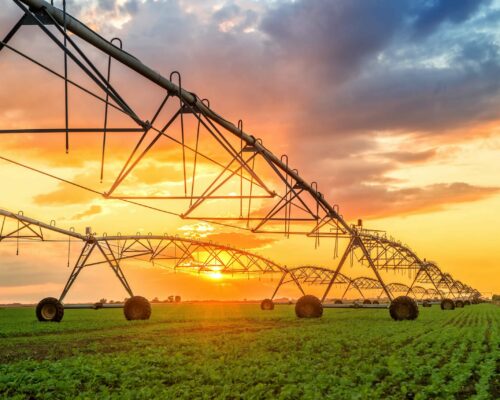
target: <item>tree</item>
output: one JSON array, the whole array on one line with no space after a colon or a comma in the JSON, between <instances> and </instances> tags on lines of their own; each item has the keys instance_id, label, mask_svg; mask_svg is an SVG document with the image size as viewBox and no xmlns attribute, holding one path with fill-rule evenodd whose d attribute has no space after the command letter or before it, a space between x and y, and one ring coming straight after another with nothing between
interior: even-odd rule
<instances>
[{"instance_id":1,"label":"tree","mask_svg":"<svg viewBox=\"0 0 500 400\"><path fill-rule=\"evenodd\" d=\"M181 296L177 295L175 297L175 301L176 303L180 303L181 301Z\"/></svg>"}]
</instances>

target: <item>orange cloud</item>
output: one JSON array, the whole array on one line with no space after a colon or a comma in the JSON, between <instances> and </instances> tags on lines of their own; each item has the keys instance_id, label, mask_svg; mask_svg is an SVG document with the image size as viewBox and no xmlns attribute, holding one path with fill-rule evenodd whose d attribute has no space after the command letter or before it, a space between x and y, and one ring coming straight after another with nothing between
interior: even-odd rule
<instances>
[{"instance_id":1,"label":"orange cloud","mask_svg":"<svg viewBox=\"0 0 500 400\"><path fill-rule=\"evenodd\" d=\"M420 188L388 189L380 185L361 185L357 187L353 187L342 198L342 202L346 205L344 209L349 218L362 217L378 218L441 211L454 204L478 201L495 195L500 192L500 187L481 187L459 182L448 184L435 184Z\"/></svg>"},{"instance_id":2,"label":"orange cloud","mask_svg":"<svg viewBox=\"0 0 500 400\"><path fill-rule=\"evenodd\" d=\"M98 205L91 205L90 207L83 211L79 213L78 213L71 218L73 220L79 220L89 216L96 215L102 212L102 207Z\"/></svg>"},{"instance_id":3,"label":"orange cloud","mask_svg":"<svg viewBox=\"0 0 500 400\"><path fill-rule=\"evenodd\" d=\"M38 205L45 205L50 206L59 205L86 204L95 199L100 197L98 194L74 187L74 186L63 182L59 182L55 190L45 193L37 195L33 197L33 202ZM82 173L68 179L69 180L88 187L92 187L92 185L97 180L95 175L88 173Z\"/></svg>"},{"instance_id":4,"label":"orange cloud","mask_svg":"<svg viewBox=\"0 0 500 400\"><path fill-rule=\"evenodd\" d=\"M233 232L231 233L217 233L208 235L207 238L212 241L218 243L224 244L228 244L234 247L242 249L257 249L262 248L271 244L278 240L270 237L259 236L254 234L249 234L243 233Z\"/></svg>"},{"instance_id":5,"label":"orange cloud","mask_svg":"<svg viewBox=\"0 0 500 400\"><path fill-rule=\"evenodd\" d=\"M34 203L38 205L54 206L57 205L85 204L90 201L95 199L97 195L82 190L78 190L72 187L62 184L60 184L58 189L52 192L46 194L42 194L36 195L33 199Z\"/></svg>"}]
</instances>

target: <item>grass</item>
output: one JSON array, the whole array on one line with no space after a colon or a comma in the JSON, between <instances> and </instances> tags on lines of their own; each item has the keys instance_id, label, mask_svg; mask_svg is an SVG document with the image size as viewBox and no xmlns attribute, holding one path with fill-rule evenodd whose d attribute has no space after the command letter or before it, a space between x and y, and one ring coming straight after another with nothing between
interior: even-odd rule
<instances>
[{"instance_id":1,"label":"grass","mask_svg":"<svg viewBox=\"0 0 500 400\"><path fill-rule=\"evenodd\" d=\"M262 312L257 305L207 304L154 305L151 321L124 321L122 310L67 310L63 322L56 324L35 322L33 309L0 309L0 397L12 399L96 398L137 399L210 399L214 398L249 399L500 399L499 366L499 335L500 307L486 304L445 312L436 307L421 308L418 320L398 322L391 321L387 310L326 309L322 320L298 320L291 306L277 306L273 312Z\"/></svg>"}]
</instances>

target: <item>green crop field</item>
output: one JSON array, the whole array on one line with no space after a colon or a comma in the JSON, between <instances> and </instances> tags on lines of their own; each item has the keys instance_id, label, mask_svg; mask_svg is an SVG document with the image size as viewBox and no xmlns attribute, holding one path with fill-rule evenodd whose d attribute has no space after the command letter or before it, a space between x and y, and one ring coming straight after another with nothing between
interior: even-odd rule
<instances>
[{"instance_id":1,"label":"green crop field","mask_svg":"<svg viewBox=\"0 0 500 400\"><path fill-rule=\"evenodd\" d=\"M12 399L76 398L161 399L209 399L214 398L247 399L470 399L500 399L499 366L499 335L500 307L484 304L442 312L438 306L420 309L420 317L415 321L394 322L385 310L326 309L322 319L311 320L297 319L292 306L277 306L274 311L262 312L257 305L211 304L154 305L151 321L125 322L121 310L68 310L61 324L36 322L33 308L0 309L0 397Z\"/></svg>"}]
</instances>

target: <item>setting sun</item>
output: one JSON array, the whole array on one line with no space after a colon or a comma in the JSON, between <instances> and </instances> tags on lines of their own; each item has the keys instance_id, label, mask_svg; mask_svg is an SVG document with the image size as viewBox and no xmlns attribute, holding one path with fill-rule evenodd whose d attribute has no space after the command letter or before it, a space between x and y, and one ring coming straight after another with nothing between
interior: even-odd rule
<instances>
[{"instance_id":1,"label":"setting sun","mask_svg":"<svg viewBox=\"0 0 500 400\"><path fill-rule=\"evenodd\" d=\"M223 274L221 272L217 271L210 271L212 272L207 272L205 275L209 278L213 280L219 280L223 279Z\"/></svg>"}]
</instances>

